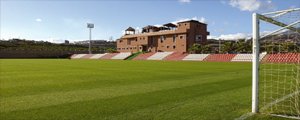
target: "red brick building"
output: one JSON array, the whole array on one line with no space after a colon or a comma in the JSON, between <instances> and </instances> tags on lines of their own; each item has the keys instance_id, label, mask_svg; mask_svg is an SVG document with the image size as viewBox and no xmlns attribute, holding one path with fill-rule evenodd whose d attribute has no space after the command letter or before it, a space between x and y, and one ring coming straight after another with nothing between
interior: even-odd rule
<instances>
[{"instance_id":1,"label":"red brick building","mask_svg":"<svg viewBox=\"0 0 300 120\"><path fill-rule=\"evenodd\" d=\"M125 30L125 35L120 38L117 42L117 50L120 52L132 52L145 51L152 52L169 51L184 52L188 52L188 50L193 44L197 43L202 44L206 42L207 40L207 35L209 35L209 32L207 30L207 24L197 21L193 20L189 20L189 21L180 22L176 24L177 25L171 23L165 24L164 25L160 27L152 26L147 26L143 28L142 33L140 33L136 34L135 29L134 29L130 27L129 28Z\"/></svg>"}]
</instances>

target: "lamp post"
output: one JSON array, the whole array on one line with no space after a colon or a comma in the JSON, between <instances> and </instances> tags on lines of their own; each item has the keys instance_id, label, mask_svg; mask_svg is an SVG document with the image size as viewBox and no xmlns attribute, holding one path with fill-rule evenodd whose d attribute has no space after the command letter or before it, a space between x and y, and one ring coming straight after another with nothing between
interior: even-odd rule
<instances>
[{"instance_id":1,"label":"lamp post","mask_svg":"<svg viewBox=\"0 0 300 120\"><path fill-rule=\"evenodd\" d=\"M219 46L218 44L219 50L219 55L221 52L221 38L219 38Z\"/></svg>"},{"instance_id":2,"label":"lamp post","mask_svg":"<svg viewBox=\"0 0 300 120\"><path fill-rule=\"evenodd\" d=\"M94 24L90 23L87 23L87 28L89 28L89 54L92 54L91 49L91 44L92 35L91 31L93 27L94 29Z\"/></svg>"}]
</instances>

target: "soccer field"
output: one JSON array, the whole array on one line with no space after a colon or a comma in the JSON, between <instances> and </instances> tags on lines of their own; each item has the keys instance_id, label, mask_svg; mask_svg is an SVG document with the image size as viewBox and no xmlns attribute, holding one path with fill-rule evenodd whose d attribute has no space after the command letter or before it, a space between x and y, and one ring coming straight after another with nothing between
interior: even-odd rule
<instances>
[{"instance_id":1,"label":"soccer field","mask_svg":"<svg viewBox=\"0 0 300 120\"><path fill-rule=\"evenodd\" d=\"M76 119L80 120L103 119L112 120L116 119L129 120L169 120L184 119L189 120L193 119L198 120L231 120L237 118L251 111L251 63L233 63L166 61L124 61L112 60L108 61L104 60L83 60L35 59L0 59L1 71L0 108L1 112L0 117L3 120L16 119L22 119L31 120L36 119L43 120L47 119L51 120L56 119ZM248 119L281 119L262 115L257 115Z\"/></svg>"}]
</instances>

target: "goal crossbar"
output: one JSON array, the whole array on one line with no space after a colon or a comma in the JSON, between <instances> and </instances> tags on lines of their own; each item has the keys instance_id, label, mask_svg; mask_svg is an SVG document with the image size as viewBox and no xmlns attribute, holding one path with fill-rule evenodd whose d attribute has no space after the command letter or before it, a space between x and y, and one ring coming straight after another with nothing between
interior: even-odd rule
<instances>
[{"instance_id":1,"label":"goal crossbar","mask_svg":"<svg viewBox=\"0 0 300 120\"><path fill-rule=\"evenodd\" d=\"M263 15L257 14L259 19L264 21L272 23L281 27L286 27L288 29L292 30L292 31L300 33L300 28L296 28L288 25L284 23L278 21L274 19Z\"/></svg>"},{"instance_id":2,"label":"goal crossbar","mask_svg":"<svg viewBox=\"0 0 300 120\"><path fill-rule=\"evenodd\" d=\"M265 13L261 14L264 15L277 14L286 13L294 11L296 11L300 10L300 8L292 8L294 9L290 9L278 11Z\"/></svg>"}]
</instances>

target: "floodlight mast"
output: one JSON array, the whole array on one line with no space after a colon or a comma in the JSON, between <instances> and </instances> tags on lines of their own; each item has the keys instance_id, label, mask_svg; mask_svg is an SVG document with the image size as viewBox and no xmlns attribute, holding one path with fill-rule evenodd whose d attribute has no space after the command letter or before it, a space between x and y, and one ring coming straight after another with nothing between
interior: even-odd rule
<instances>
[{"instance_id":1,"label":"floodlight mast","mask_svg":"<svg viewBox=\"0 0 300 120\"><path fill-rule=\"evenodd\" d=\"M91 31L93 27L94 29L94 24L91 23L87 23L87 28L89 28L89 50L88 50L90 55L91 53L92 55L91 46L92 32Z\"/></svg>"}]
</instances>

